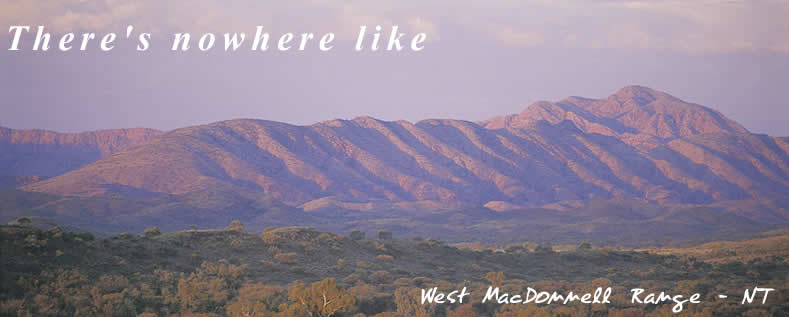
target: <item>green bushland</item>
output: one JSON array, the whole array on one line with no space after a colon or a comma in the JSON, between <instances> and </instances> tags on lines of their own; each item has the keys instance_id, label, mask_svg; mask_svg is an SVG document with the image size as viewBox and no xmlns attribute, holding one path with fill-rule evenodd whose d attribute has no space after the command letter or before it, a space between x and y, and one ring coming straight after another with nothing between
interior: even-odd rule
<instances>
[{"instance_id":1,"label":"green bushland","mask_svg":"<svg viewBox=\"0 0 789 317\"><path fill-rule=\"evenodd\" d=\"M640 287L659 292L663 290L684 294L701 292L703 304L687 306L681 316L782 316L789 308L789 264L786 257L772 255L785 253L784 245L771 238L771 248L760 248L762 256L743 261L721 261L715 254L730 257L730 253L709 250L716 245L704 245L703 260L692 249L639 251L599 248L589 243L564 249L544 244L521 243L503 248L460 248L435 240L367 239L320 232L308 227L269 228L262 234L243 232L237 225L220 230L191 230L167 233L127 233L103 239L54 227L44 230L23 224L0 226L0 316L671 316L671 305L633 305L629 303L629 288ZM526 287L550 291L588 291L598 287L613 286L615 294L610 305L503 305L478 303L489 285L495 285L510 293L523 294ZM419 303L420 288L438 287L446 291L468 287L472 294L471 304L423 305ZM739 293L756 285L776 288L766 304L739 305ZM731 299L720 300L713 297L717 294L729 294Z\"/></svg>"}]
</instances>

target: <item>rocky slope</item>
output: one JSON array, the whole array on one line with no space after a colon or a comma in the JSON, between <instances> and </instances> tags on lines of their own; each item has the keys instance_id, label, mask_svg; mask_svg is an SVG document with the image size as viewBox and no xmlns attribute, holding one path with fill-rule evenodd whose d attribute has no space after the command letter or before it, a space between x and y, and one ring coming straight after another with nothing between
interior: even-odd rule
<instances>
[{"instance_id":1,"label":"rocky slope","mask_svg":"<svg viewBox=\"0 0 789 317\"><path fill-rule=\"evenodd\" d=\"M0 175L0 190L5 189L10 189L30 184L40 181L45 178L38 176L16 176Z\"/></svg>"},{"instance_id":2,"label":"rocky slope","mask_svg":"<svg viewBox=\"0 0 789 317\"><path fill-rule=\"evenodd\" d=\"M43 130L17 130L0 127L0 175L17 176L23 175L51 177L63 174L116 152L134 145L142 144L159 135L160 131L149 129L120 129L78 133L60 133Z\"/></svg>"},{"instance_id":3,"label":"rocky slope","mask_svg":"<svg viewBox=\"0 0 789 317\"><path fill-rule=\"evenodd\" d=\"M26 186L25 190L80 196L104 195L111 192L184 194L219 188L252 190L294 205L328 197L344 202L436 202L448 207L493 205L508 206L539 206L560 201L624 198L663 203L706 203L731 200L777 200L789 198L789 139L754 134L715 111L644 87L630 86L602 100L573 97L555 103L537 102L519 114L477 123L455 120L426 120L415 123L403 121L389 122L367 117L323 122L308 126L297 126L276 122L256 120L235 120L174 130L139 146L127 148L69 173Z\"/></svg>"}]
</instances>

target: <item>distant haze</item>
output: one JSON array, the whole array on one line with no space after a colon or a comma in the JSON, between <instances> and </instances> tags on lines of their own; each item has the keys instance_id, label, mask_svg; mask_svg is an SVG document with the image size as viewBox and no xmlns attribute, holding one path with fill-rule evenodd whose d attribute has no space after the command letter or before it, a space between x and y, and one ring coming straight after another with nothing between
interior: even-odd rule
<instances>
[{"instance_id":1,"label":"distant haze","mask_svg":"<svg viewBox=\"0 0 789 317\"><path fill-rule=\"evenodd\" d=\"M789 3L782 1L502 1L491 4L481 1L302 1L272 2L241 0L228 5L223 0L171 1L30 0L23 3L0 1L0 74L0 126L15 128L42 128L67 132L114 128L145 127L164 130L235 118L258 118L300 124L366 115L386 120L444 118L479 121L504 114L521 112L527 105L539 100L555 101L571 95L606 97L624 85L637 84L665 91L684 100L714 108L753 132L789 136L789 104L785 96L789 81ZM262 25L272 32L337 32L339 37L336 50L328 53L311 52L169 53L169 34L175 31L199 32L254 32L254 25ZM47 25L54 33L71 31L122 32L128 23L155 33L152 52L139 53L122 45L112 52L9 52L7 27L14 24ZM407 33L426 32L429 38L424 52L356 54L348 40L361 24L400 25Z\"/></svg>"}]
</instances>

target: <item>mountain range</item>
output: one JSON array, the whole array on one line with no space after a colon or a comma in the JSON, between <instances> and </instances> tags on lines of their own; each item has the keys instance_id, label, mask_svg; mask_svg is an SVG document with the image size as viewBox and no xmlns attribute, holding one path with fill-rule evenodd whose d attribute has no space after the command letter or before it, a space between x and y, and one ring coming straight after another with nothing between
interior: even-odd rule
<instances>
[{"instance_id":1,"label":"mountain range","mask_svg":"<svg viewBox=\"0 0 789 317\"><path fill-rule=\"evenodd\" d=\"M749 133L745 128L712 109L688 103L664 93L632 85L607 98L598 100L573 97L554 103L539 102L529 106L522 113L477 123L457 120L383 121L368 117L323 122L306 126L259 120L234 120L174 130L163 134L150 130L120 130L65 136L32 132L33 137L8 137L12 140L25 140L44 157L66 163L34 174L53 178L22 187L26 190L66 195L91 196L117 191L183 194L216 187L252 189L295 206L328 196L344 201L433 201L452 207L507 203L519 206L536 206L567 200L632 198L661 203L708 203L722 200L789 199L789 139ZM2 164L6 168L25 171L31 167ZM77 168L62 175L54 175L72 166ZM94 157L98 161L79 166Z\"/></svg>"},{"instance_id":2,"label":"mountain range","mask_svg":"<svg viewBox=\"0 0 789 317\"><path fill-rule=\"evenodd\" d=\"M76 134L61 134L45 131L0 129L0 174L13 176L22 191L82 199L114 197L189 197L238 194L244 199L276 201L300 211L343 210L363 211L378 210L436 211L481 208L498 212L538 208L542 210L576 210L596 201L623 201L659 206L665 211L648 217L664 216L671 210L712 205L755 222L786 223L789 219L785 201L789 200L789 138L755 134L716 111L646 87L628 86L603 99L572 97L556 102L535 102L520 113L477 122L457 120L432 119L416 122L380 120L368 117L327 121L305 126L262 120L241 119L188 127L165 132L146 129L111 130ZM647 217L642 214L628 216L628 208L607 211L603 216L622 219Z\"/></svg>"}]
</instances>

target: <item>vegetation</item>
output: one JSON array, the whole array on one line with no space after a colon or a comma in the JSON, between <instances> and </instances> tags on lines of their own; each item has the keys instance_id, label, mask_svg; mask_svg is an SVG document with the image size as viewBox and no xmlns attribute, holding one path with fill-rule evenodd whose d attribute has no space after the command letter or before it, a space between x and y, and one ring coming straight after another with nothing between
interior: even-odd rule
<instances>
[{"instance_id":1,"label":"vegetation","mask_svg":"<svg viewBox=\"0 0 789 317\"><path fill-rule=\"evenodd\" d=\"M158 236L162 234L160 229L156 227L154 227L152 228L146 229L144 232L144 236L150 238Z\"/></svg>"},{"instance_id":2,"label":"vegetation","mask_svg":"<svg viewBox=\"0 0 789 317\"><path fill-rule=\"evenodd\" d=\"M365 232L358 230L353 230L355 231L351 231L350 235L349 235L351 239L356 240L360 240L364 239L366 235Z\"/></svg>"},{"instance_id":3,"label":"vegetation","mask_svg":"<svg viewBox=\"0 0 789 317\"><path fill-rule=\"evenodd\" d=\"M745 261L705 261L693 256L692 249L678 249L672 255L661 249L662 254L600 248L587 243L561 250L549 246L524 243L504 248L457 248L433 239L403 240L353 239L304 227L271 228L261 235L237 230L194 230L156 234L150 229L142 236L130 233L103 239L92 239L87 234L64 231L57 227L44 230L29 226L11 225L0 227L0 283L0 316L499 316L671 316L671 305L632 305L629 300L629 288L639 287L657 291L668 290L685 294L702 293L702 304L688 306L682 316L782 316L789 308L789 263L786 257L771 256L785 251L779 242L760 250L763 256ZM503 291L523 294L527 287L551 291L590 291L597 287L614 287L613 303L606 305L503 305L479 302L489 285L500 286ZM420 290L432 287L448 291L465 287L472 293L470 302L447 304L420 304ZM736 293L756 285L776 288L766 304L740 305ZM731 300L715 299L714 294L730 294Z\"/></svg>"},{"instance_id":4,"label":"vegetation","mask_svg":"<svg viewBox=\"0 0 789 317\"><path fill-rule=\"evenodd\" d=\"M230 223L229 228L232 231L240 232L244 232L244 224L241 222L237 220L234 220L234 221Z\"/></svg>"},{"instance_id":5,"label":"vegetation","mask_svg":"<svg viewBox=\"0 0 789 317\"><path fill-rule=\"evenodd\" d=\"M362 212L337 206L310 211L286 205L270 197L249 191L211 189L201 192L177 195L162 194L130 195L119 193L110 197L66 197L40 193L14 190L0 191L0 221L7 223L21 216L29 216L35 226L43 218L51 219L65 228L69 226L95 232L108 232L102 238L122 232L141 232L148 228L157 227L166 232L203 228L223 228L235 220L239 221L234 229L260 233L268 227L312 226L322 231L345 234L357 230L351 237L357 239L378 237L378 231L384 230L382 238L387 239L389 233L400 240L418 237L432 238L452 243L478 242L501 245L521 243L525 240L535 243L578 246L581 240L600 246L642 248L655 246L666 247L683 247L724 239L748 239L756 234L786 226L786 221L772 218L757 223L733 211L748 208L724 205L699 209L685 206L655 206L635 201L590 201L581 205L562 208L534 208L500 211L480 207L457 209L420 210L381 208ZM785 211L789 204L775 202L775 207Z\"/></svg>"}]
</instances>

